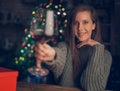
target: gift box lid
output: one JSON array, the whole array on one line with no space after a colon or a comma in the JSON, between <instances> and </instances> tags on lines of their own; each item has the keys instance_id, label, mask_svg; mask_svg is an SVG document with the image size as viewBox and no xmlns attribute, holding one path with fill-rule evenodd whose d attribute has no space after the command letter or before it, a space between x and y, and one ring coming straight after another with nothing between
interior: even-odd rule
<instances>
[{"instance_id":1,"label":"gift box lid","mask_svg":"<svg viewBox=\"0 0 120 91\"><path fill-rule=\"evenodd\" d=\"M0 67L0 77L8 77L13 76L17 77L18 75L18 71L7 68Z\"/></svg>"}]
</instances>

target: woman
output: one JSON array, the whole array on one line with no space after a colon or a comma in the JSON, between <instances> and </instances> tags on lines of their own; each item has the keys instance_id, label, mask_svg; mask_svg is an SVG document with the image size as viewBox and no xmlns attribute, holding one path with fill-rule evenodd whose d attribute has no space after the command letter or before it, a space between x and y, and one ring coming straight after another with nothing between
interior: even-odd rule
<instances>
[{"instance_id":1,"label":"woman","mask_svg":"<svg viewBox=\"0 0 120 91\"><path fill-rule=\"evenodd\" d=\"M110 70L112 60L111 55L104 47L104 45L99 42L100 36L98 35L99 33L99 24L97 16L95 11L93 7L86 5L77 5L79 6L75 7L71 13L70 20L68 25L70 26L66 33L67 38L66 39L66 43L60 42L56 47L52 47L45 43L44 44L38 43L36 49L35 48L36 52L35 55L37 62L41 61L45 63L48 67L54 74L56 83L63 86L71 86L78 87L84 91L101 91L105 89Z\"/></svg>"}]
</instances>

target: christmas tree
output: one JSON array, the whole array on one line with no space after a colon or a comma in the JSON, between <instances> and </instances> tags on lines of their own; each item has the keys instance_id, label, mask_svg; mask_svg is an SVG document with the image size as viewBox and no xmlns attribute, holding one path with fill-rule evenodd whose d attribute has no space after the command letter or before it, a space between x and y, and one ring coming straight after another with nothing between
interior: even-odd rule
<instances>
[{"instance_id":1,"label":"christmas tree","mask_svg":"<svg viewBox=\"0 0 120 91\"><path fill-rule=\"evenodd\" d=\"M28 73L27 69L32 66L35 65L34 50L36 43L35 37L30 30L30 29L32 25L32 21L35 21L35 16L37 12L37 10L41 8L45 9L54 10L57 16L57 20L58 20L57 24L58 28L58 36L57 36L48 43L51 45L55 45L57 42L64 41L64 35L67 25L67 15L65 7L65 4L64 3L59 1L60 2L55 2L51 0L48 2L50 3L45 3L45 1L43 0L43 3L42 1L40 2L41 1L36 2L36 4L35 8L32 12L30 19L27 26L24 30L24 34L25 32L23 39L22 37L22 42L19 48L17 49L15 55L16 53L15 59L10 63L9 67L10 67L19 71L19 75L18 79L20 80L25 78L28 74Z\"/></svg>"}]
</instances>

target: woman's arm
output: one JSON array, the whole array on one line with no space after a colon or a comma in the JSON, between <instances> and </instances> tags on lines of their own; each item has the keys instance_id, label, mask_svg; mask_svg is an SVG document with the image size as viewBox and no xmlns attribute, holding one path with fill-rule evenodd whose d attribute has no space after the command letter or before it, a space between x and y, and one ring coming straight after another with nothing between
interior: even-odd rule
<instances>
[{"instance_id":1,"label":"woman's arm","mask_svg":"<svg viewBox=\"0 0 120 91\"><path fill-rule=\"evenodd\" d=\"M88 59L89 61L86 68L83 72L81 77L81 81L80 81L82 88L86 91L103 91L105 89L109 74L112 61L112 59L110 53L107 51L105 51L104 46L104 45L99 44L94 46L93 47L93 52L91 56L92 57Z\"/></svg>"},{"instance_id":2,"label":"woman's arm","mask_svg":"<svg viewBox=\"0 0 120 91\"><path fill-rule=\"evenodd\" d=\"M67 48L65 43L61 42L62 43L59 43L57 47L54 47L54 48L56 52L56 56L54 60L50 62L45 62L48 66L48 67L54 74L55 78L57 78L61 75L64 68L64 67L66 60L67 52Z\"/></svg>"}]
</instances>

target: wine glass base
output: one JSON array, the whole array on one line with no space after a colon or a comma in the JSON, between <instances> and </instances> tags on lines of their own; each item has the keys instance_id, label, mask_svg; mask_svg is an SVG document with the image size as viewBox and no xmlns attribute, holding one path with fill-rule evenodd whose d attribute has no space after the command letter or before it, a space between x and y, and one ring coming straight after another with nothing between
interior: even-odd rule
<instances>
[{"instance_id":1,"label":"wine glass base","mask_svg":"<svg viewBox=\"0 0 120 91\"><path fill-rule=\"evenodd\" d=\"M40 68L33 66L35 67L28 68L28 72L32 75L41 76L47 76L49 73L48 69L44 68Z\"/></svg>"},{"instance_id":2,"label":"wine glass base","mask_svg":"<svg viewBox=\"0 0 120 91\"><path fill-rule=\"evenodd\" d=\"M46 83L46 81L47 77L46 77L49 73L50 72L46 69L44 68L40 68L33 66L35 67L28 68L29 75L28 76L27 80L29 83L33 83L38 84L36 83L41 84Z\"/></svg>"}]
</instances>

